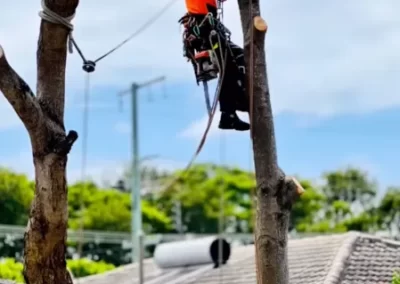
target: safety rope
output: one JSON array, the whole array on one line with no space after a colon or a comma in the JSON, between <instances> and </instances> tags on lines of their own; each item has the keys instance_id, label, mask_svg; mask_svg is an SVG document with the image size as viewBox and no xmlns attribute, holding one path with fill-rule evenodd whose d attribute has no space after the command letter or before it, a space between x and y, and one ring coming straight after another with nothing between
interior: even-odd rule
<instances>
[{"instance_id":1,"label":"safety rope","mask_svg":"<svg viewBox=\"0 0 400 284\"><path fill-rule=\"evenodd\" d=\"M204 132L197 148L191 159L189 161L187 165L182 172L171 181L168 185L164 187L161 191L164 191L170 188L180 180L181 180L188 171L201 151L205 143L208 134L211 127L214 116L216 112L222 84L223 84L225 72L224 70L226 66L221 71L221 73L215 94L213 104L212 103L211 115L210 115ZM226 62L227 53L225 53L225 58L224 62Z\"/></svg>"},{"instance_id":2,"label":"safety rope","mask_svg":"<svg viewBox=\"0 0 400 284\"><path fill-rule=\"evenodd\" d=\"M58 24L63 26L69 31L68 38L68 49L70 53L73 53L73 48L75 48L83 61L83 70L89 73L95 71L96 63L110 55L127 43L144 31L152 24L172 6L172 5L179 0L172 0L165 5L162 9L147 21L137 30L127 38L121 42L113 48L104 54L93 61L87 60L82 51L79 47L74 38L72 34L74 27L71 22L75 15L75 14L68 17L62 17L48 8L45 3L45 0L42 0L41 3L42 7L42 11L39 12L39 16L44 20L50 22L54 24Z\"/></svg>"},{"instance_id":3,"label":"safety rope","mask_svg":"<svg viewBox=\"0 0 400 284\"><path fill-rule=\"evenodd\" d=\"M42 19L52 23L55 24L63 25L69 31L68 38L68 48L70 53L74 52L73 51L74 41L72 33L74 29L74 25L70 22L74 19L75 15L75 12L73 15L66 17L62 17L48 8L45 3L45 0L41 0L41 5L43 10L39 12L39 15Z\"/></svg>"},{"instance_id":4,"label":"safety rope","mask_svg":"<svg viewBox=\"0 0 400 284\"><path fill-rule=\"evenodd\" d=\"M225 68L226 68L228 52L229 48L226 48L225 53L222 49L221 40L220 36L212 31L210 34L209 39L211 47L212 47L211 51L216 57L214 46L212 40L212 36L217 36L218 40L218 45L220 53L221 63L217 62L219 71L220 69L220 74L214 98L206 128L204 132L197 148L191 159L189 161L187 165L181 173L179 174L160 191L166 191L174 185L185 176L188 172L193 163L200 153L205 143L208 134L212 124L214 116L215 115L221 90L221 88L225 78ZM205 23L206 19L205 17L199 26ZM209 13L206 17L210 16ZM225 31L229 32L226 28ZM228 39L225 40L228 41Z\"/></svg>"},{"instance_id":5,"label":"safety rope","mask_svg":"<svg viewBox=\"0 0 400 284\"><path fill-rule=\"evenodd\" d=\"M178 1L179 0L172 0L166 4L162 9L161 8L157 14L156 14L146 22L136 31L120 43L110 50L95 60L93 61L96 63L108 56L120 48L135 37L144 31L171 7L174 3Z\"/></svg>"}]
</instances>

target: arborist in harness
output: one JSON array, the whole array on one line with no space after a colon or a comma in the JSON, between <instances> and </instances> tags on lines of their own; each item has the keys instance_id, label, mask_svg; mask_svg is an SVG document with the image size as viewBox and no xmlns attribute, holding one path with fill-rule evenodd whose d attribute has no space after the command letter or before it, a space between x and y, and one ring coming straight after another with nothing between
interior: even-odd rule
<instances>
[{"instance_id":1,"label":"arborist in harness","mask_svg":"<svg viewBox=\"0 0 400 284\"><path fill-rule=\"evenodd\" d=\"M224 0L185 0L186 4L187 12L179 21L185 28L183 34L184 56L190 60L194 68L197 84L203 82L206 94L206 100L209 100L207 82L220 76L224 73L220 79L221 82L219 99L221 115L219 126L220 129L234 129L240 131L245 131L250 129L250 125L242 120L237 116L236 111L249 112L249 101L246 95L245 85L245 66L243 53L243 49L236 45L230 41L230 32L221 22L218 18L218 10L223 8L217 6L217 1L223 2ZM210 114L210 107L208 102L208 109Z\"/></svg>"}]
</instances>

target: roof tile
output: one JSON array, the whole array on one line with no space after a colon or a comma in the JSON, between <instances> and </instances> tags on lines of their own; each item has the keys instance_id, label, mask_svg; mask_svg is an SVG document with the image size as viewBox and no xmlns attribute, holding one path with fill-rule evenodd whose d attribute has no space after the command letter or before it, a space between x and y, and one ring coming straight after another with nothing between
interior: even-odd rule
<instances>
[{"instance_id":1,"label":"roof tile","mask_svg":"<svg viewBox=\"0 0 400 284\"><path fill-rule=\"evenodd\" d=\"M400 243L356 233L348 233L337 235L329 235L299 239L289 239L288 255L290 276L290 284L385 284L389 283L395 268L400 268ZM144 261L145 284L247 284L256 283L255 266L255 255L254 246L244 246L242 247L233 247L231 257L227 264L218 269L213 269L211 265L163 270L158 268L151 258ZM137 275L136 264L119 268L111 272L81 279L78 284L127 284L137 283Z\"/></svg>"}]
</instances>

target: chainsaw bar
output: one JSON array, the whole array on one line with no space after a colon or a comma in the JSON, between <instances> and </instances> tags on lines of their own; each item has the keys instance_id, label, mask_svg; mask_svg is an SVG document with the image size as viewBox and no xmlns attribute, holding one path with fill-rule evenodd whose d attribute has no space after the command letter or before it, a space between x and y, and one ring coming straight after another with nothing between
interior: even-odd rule
<instances>
[{"instance_id":1,"label":"chainsaw bar","mask_svg":"<svg viewBox=\"0 0 400 284\"><path fill-rule=\"evenodd\" d=\"M209 90L207 81L204 81L202 82L203 84L204 93L206 105L209 117L211 116L212 109L210 99Z\"/></svg>"}]
</instances>

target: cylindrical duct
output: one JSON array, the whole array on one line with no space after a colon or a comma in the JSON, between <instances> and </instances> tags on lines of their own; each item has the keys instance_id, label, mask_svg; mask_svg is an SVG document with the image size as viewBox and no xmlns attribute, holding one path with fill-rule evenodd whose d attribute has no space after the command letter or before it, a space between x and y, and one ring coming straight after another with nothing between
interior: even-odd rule
<instances>
[{"instance_id":1,"label":"cylindrical duct","mask_svg":"<svg viewBox=\"0 0 400 284\"><path fill-rule=\"evenodd\" d=\"M206 264L213 264L218 265L219 257L219 243L221 240L222 246L222 264L225 264L229 259L231 251L230 244L225 239L221 239L217 237L208 237L204 238L165 243L157 245L154 254L154 262L161 268L185 267Z\"/></svg>"}]
</instances>

